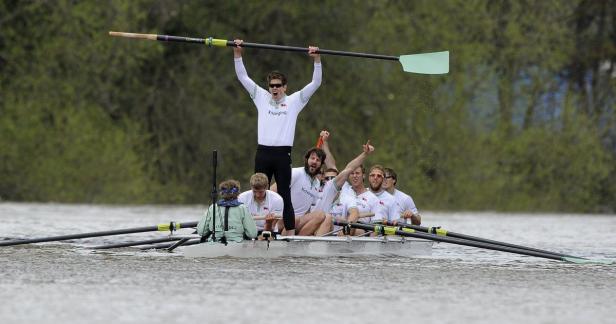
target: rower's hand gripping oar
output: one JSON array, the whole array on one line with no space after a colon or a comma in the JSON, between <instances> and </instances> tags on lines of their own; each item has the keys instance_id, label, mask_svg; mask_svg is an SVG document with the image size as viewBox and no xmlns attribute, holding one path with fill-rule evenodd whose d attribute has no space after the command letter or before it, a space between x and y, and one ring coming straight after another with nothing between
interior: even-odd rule
<instances>
[{"instance_id":1,"label":"rower's hand gripping oar","mask_svg":"<svg viewBox=\"0 0 616 324\"><path fill-rule=\"evenodd\" d=\"M395 56L344 51L320 49L315 53L322 54L366 58L399 61L405 72L424 74L447 74L449 71L449 51L436 52ZM210 38L198 38L164 35L133 33L117 32L109 31L110 36L159 41L167 41L191 43L203 44L208 46L229 47L233 47L237 46L233 41L221 39ZM241 47L256 48L275 50L308 53L308 48L290 46L266 44L242 42Z\"/></svg>"},{"instance_id":2,"label":"rower's hand gripping oar","mask_svg":"<svg viewBox=\"0 0 616 324\"><path fill-rule=\"evenodd\" d=\"M35 243L59 241L106 236L127 234L148 232L161 231L174 231L183 228L195 228L198 222L189 222L181 223L171 222L169 223L165 223L152 226L133 228L105 231L84 233L38 238L18 240L15 240L0 242L0 246L9 246Z\"/></svg>"}]
</instances>

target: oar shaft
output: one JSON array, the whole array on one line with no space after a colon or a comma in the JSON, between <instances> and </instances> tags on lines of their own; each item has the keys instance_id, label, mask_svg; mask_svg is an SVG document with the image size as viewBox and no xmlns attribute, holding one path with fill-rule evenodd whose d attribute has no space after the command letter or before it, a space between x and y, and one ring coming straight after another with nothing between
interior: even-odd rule
<instances>
[{"instance_id":1,"label":"oar shaft","mask_svg":"<svg viewBox=\"0 0 616 324\"><path fill-rule=\"evenodd\" d=\"M454 232L432 227L426 227L415 225L408 224L404 224L400 226L417 230L422 232L444 236L486 243L503 246L514 248L555 255L561 257L576 257L573 256L556 252L513 244L489 239L482 238L478 237Z\"/></svg>"},{"instance_id":2,"label":"oar shaft","mask_svg":"<svg viewBox=\"0 0 616 324\"><path fill-rule=\"evenodd\" d=\"M173 226L173 231L182 228L187 228L196 227L197 222L176 223L172 223L160 224L152 226L107 231L83 233L39 238L18 240L0 242L0 246L9 246L36 243L49 242L96 237L117 235L137 233L157 231L169 231Z\"/></svg>"},{"instance_id":3,"label":"oar shaft","mask_svg":"<svg viewBox=\"0 0 616 324\"><path fill-rule=\"evenodd\" d=\"M396 56L385 55L354 52L334 50L320 49L315 53L322 54L344 56L357 57L378 59L398 61L400 59ZM258 48L274 50L285 51L299 52L308 53L309 48L302 47L298 47L278 45L251 43L244 42L241 46L251 48ZM232 41L227 41L227 46L234 47L237 45Z\"/></svg>"},{"instance_id":4,"label":"oar shaft","mask_svg":"<svg viewBox=\"0 0 616 324\"><path fill-rule=\"evenodd\" d=\"M178 42L204 44L210 46L222 46L235 47L236 45L233 41L221 39L207 38L198 38L175 36L168 35L146 34L115 32L109 32L109 35L119 37L162 41L171 42ZM358 57L397 61L399 60L399 56L384 55L334 50L319 49L317 53L322 54L344 56ZM248 48L257 48L282 51L299 52L308 53L309 49L306 47L300 47L268 44L243 42L241 46Z\"/></svg>"},{"instance_id":5,"label":"oar shaft","mask_svg":"<svg viewBox=\"0 0 616 324\"><path fill-rule=\"evenodd\" d=\"M176 242L166 250L169 252L171 252L175 249L179 247L184 244L192 238L187 237L186 238L182 238L182 239Z\"/></svg>"},{"instance_id":6,"label":"oar shaft","mask_svg":"<svg viewBox=\"0 0 616 324\"><path fill-rule=\"evenodd\" d=\"M160 244L151 245L147 246L139 247L140 250L163 249L167 249L175 244L176 243L162 243ZM199 238L195 238L197 239L192 239L182 244L182 246L187 246L191 245L200 244L201 242Z\"/></svg>"},{"instance_id":7,"label":"oar shaft","mask_svg":"<svg viewBox=\"0 0 616 324\"><path fill-rule=\"evenodd\" d=\"M392 226L387 226L342 222L335 222L336 225L343 226L347 225L351 227L366 230L372 230L378 233L382 231L387 234L418 238L440 242L448 243L467 246L512 253L556 260L563 261L563 258L552 254L531 251L523 249L514 248L479 242L466 240L444 236L439 236L425 233L404 231Z\"/></svg>"},{"instance_id":8,"label":"oar shaft","mask_svg":"<svg viewBox=\"0 0 616 324\"><path fill-rule=\"evenodd\" d=\"M106 249L119 248L135 246L153 244L167 242L177 241L181 239L180 237L164 237L166 238L162 238L146 240L139 241L127 242L112 244L105 245L92 247L92 249L100 250L101 249Z\"/></svg>"}]
</instances>

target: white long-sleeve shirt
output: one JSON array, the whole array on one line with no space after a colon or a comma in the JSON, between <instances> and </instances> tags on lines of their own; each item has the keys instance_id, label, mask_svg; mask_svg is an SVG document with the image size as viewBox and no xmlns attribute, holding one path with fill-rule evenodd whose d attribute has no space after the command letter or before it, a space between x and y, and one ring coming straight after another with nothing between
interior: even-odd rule
<instances>
[{"instance_id":1,"label":"white long-sleeve shirt","mask_svg":"<svg viewBox=\"0 0 616 324\"><path fill-rule=\"evenodd\" d=\"M249 77L243 63L242 58L234 58L235 69L237 77L249 94L255 105L258 111L258 144L269 146L293 146L296 123L298 115L321 84L322 76L322 72L321 63L314 63L314 68L312 81L301 90L284 97L277 102L273 100L271 94L267 90L260 87Z\"/></svg>"}]
</instances>

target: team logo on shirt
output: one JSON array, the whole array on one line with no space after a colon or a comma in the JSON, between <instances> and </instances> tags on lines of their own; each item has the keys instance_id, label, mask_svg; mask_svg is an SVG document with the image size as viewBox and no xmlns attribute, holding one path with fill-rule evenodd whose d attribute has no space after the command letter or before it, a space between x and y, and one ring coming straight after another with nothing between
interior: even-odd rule
<instances>
[{"instance_id":1,"label":"team logo on shirt","mask_svg":"<svg viewBox=\"0 0 616 324\"><path fill-rule=\"evenodd\" d=\"M301 189L302 193L303 192L314 199L318 199L318 195L313 194L311 191L303 187Z\"/></svg>"},{"instance_id":2,"label":"team logo on shirt","mask_svg":"<svg viewBox=\"0 0 616 324\"><path fill-rule=\"evenodd\" d=\"M268 110L268 114L270 115L277 116L283 115L287 115L287 111L276 111Z\"/></svg>"}]
</instances>

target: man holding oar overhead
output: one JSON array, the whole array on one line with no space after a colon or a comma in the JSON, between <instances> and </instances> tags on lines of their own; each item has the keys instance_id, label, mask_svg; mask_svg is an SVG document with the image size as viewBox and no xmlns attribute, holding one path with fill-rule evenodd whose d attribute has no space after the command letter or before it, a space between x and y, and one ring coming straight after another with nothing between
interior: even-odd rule
<instances>
[{"instance_id":1,"label":"man holding oar overhead","mask_svg":"<svg viewBox=\"0 0 616 324\"><path fill-rule=\"evenodd\" d=\"M235 39L234 60L236 74L239 80L248 92L258 111L258 145L255 160L255 172L261 172L266 174L271 184L272 175L276 180L278 192L282 197L284 202L283 218L286 231L285 235L295 235L294 211L290 193L291 169L291 150L293 145L296 122L298 115L321 84L322 72L320 56L317 52L319 47L309 47L308 54L314 58L314 69L312 81L301 90L290 95L286 96L287 84L286 75L275 71L270 73L267 78L268 84L268 91L260 87L248 76L242 60L242 40Z\"/></svg>"}]
</instances>

